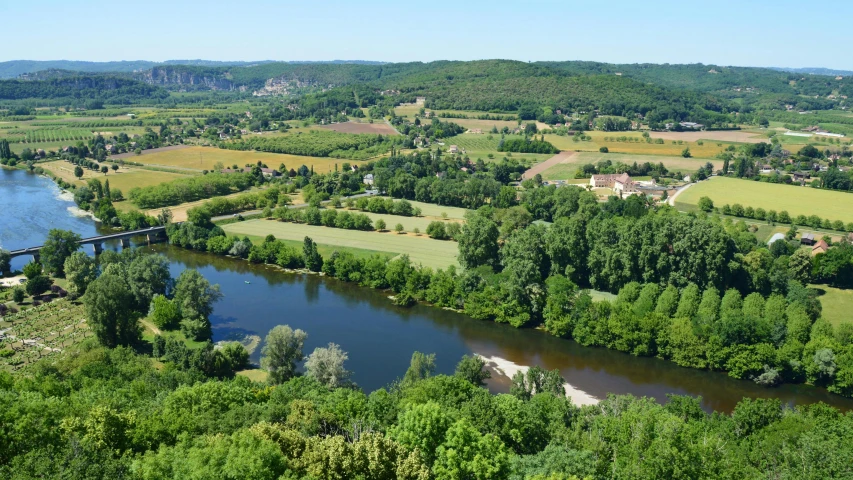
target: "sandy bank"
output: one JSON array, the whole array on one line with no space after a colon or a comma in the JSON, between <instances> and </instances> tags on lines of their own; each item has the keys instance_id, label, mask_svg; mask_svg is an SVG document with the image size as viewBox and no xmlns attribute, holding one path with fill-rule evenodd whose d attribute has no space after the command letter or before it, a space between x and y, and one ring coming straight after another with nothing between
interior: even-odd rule
<instances>
[{"instance_id":1,"label":"sandy bank","mask_svg":"<svg viewBox=\"0 0 853 480\"><path fill-rule=\"evenodd\" d=\"M493 372L511 379L518 371L526 374L530 367L516 364L508 360L498 357L488 357L474 353L486 362L486 367ZM567 395L575 405L581 406L598 404L600 400L573 386L569 383L565 383L564 387Z\"/></svg>"}]
</instances>

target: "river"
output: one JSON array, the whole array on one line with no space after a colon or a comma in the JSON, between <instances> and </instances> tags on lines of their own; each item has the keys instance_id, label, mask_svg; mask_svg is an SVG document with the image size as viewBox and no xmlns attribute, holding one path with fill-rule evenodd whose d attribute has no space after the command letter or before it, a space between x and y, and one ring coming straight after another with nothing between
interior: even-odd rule
<instances>
[{"instance_id":1,"label":"river","mask_svg":"<svg viewBox=\"0 0 853 480\"><path fill-rule=\"evenodd\" d=\"M403 377L413 351L436 353L438 373L451 373L462 355L476 353L492 360L505 371L535 365L548 369L558 369L571 386L570 392L577 403L588 403L612 393L648 396L664 402L668 393L702 396L703 409L729 412L742 397L774 397L793 405L821 401L845 410L853 410L853 401L807 385L785 385L772 389L761 388L751 382L732 379L721 373L681 368L672 363L652 358L640 358L604 349L586 347L530 329L518 330L508 326L474 320L464 315L424 305L407 308L394 307L385 293L314 275L284 273L277 268L162 245L144 246L145 250L162 254L169 259L174 277L187 268L196 268L209 280L220 285L224 298L216 304L212 320L215 341L246 333L263 336L275 325L284 324L307 331L306 352L334 341L350 355L346 367L353 372L353 380L368 392ZM21 171L0 170L0 198L6 206L0 225L0 246L9 249L41 244L49 228L68 228L88 237L98 232L92 219L73 215L73 203L63 199L50 180ZM488 384L493 391L508 391L509 379L496 374ZM260 348L252 356L257 362Z\"/></svg>"}]
</instances>

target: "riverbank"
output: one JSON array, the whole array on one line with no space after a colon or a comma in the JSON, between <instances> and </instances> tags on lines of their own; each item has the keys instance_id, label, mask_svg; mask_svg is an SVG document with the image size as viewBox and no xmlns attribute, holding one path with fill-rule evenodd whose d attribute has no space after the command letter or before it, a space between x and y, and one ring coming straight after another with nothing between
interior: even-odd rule
<instances>
[{"instance_id":1,"label":"riverbank","mask_svg":"<svg viewBox=\"0 0 853 480\"><path fill-rule=\"evenodd\" d=\"M495 356L488 357L475 353L479 357L487 363L485 367L492 375L493 379L496 375L503 376L511 382L512 378L518 373L526 374L531 367L517 364L511 361ZM601 400L573 386L568 381L564 385L566 396L572 400L573 404L578 406L593 405L597 405ZM502 378L499 382L504 383Z\"/></svg>"}]
</instances>

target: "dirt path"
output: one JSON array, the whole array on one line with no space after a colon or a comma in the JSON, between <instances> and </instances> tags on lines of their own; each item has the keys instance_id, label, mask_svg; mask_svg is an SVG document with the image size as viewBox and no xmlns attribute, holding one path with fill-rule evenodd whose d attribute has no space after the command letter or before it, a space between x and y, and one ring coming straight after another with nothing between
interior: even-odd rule
<instances>
[{"instance_id":1,"label":"dirt path","mask_svg":"<svg viewBox=\"0 0 853 480\"><path fill-rule=\"evenodd\" d=\"M523 173L522 179L532 179L536 174L540 174L551 167L561 163L568 163L569 158L577 152L563 151L545 161L535 165Z\"/></svg>"},{"instance_id":2,"label":"dirt path","mask_svg":"<svg viewBox=\"0 0 853 480\"><path fill-rule=\"evenodd\" d=\"M139 319L140 323L146 328L151 330L155 335L161 335L162 333L160 329L156 327L153 323L144 319Z\"/></svg>"}]
</instances>

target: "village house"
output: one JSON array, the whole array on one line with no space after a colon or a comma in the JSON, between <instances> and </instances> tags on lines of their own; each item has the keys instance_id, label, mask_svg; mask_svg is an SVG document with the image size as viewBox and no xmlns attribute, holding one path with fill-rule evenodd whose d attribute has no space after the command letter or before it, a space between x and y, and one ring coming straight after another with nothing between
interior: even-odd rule
<instances>
[{"instance_id":1,"label":"village house","mask_svg":"<svg viewBox=\"0 0 853 480\"><path fill-rule=\"evenodd\" d=\"M824 253L828 252L829 246L825 240L821 239L812 247L811 254L813 256Z\"/></svg>"},{"instance_id":2,"label":"village house","mask_svg":"<svg viewBox=\"0 0 853 480\"><path fill-rule=\"evenodd\" d=\"M772 166L768 164L765 164L761 166L761 168L760 173L765 174L770 174L774 172L775 172L775 170Z\"/></svg>"},{"instance_id":3,"label":"village house","mask_svg":"<svg viewBox=\"0 0 853 480\"><path fill-rule=\"evenodd\" d=\"M702 124L697 123L693 122L680 122L679 125L684 128L687 129L700 130L704 128L704 125Z\"/></svg>"},{"instance_id":4,"label":"village house","mask_svg":"<svg viewBox=\"0 0 853 480\"><path fill-rule=\"evenodd\" d=\"M372 174L368 174L363 177L363 183L366 185L370 185L370 186L374 185L374 175Z\"/></svg>"},{"instance_id":5,"label":"village house","mask_svg":"<svg viewBox=\"0 0 853 480\"><path fill-rule=\"evenodd\" d=\"M282 174L276 170L268 168L261 168L260 170L264 177L278 177ZM241 169L225 169L221 170L221 173L226 174L242 172L251 172L253 169L253 167L245 167Z\"/></svg>"},{"instance_id":6,"label":"village house","mask_svg":"<svg viewBox=\"0 0 853 480\"><path fill-rule=\"evenodd\" d=\"M117 148L114 145L110 144L106 144L105 147L106 152L110 154L116 153L117 152Z\"/></svg>"},{"instance_id":7,"label":"village house","mask_svg":"<svg viewBox=\"0 0 853 480\"><path fill-rule=\"evenodd\" d=\"M593 188L609 188L619 192L628 193L636 192L636 184L626 172L621 174L612 174L592 175L590 179L590 186Z\"/></svg>"},{"instance_id":8,"label":"village house","mask_svg":"<svg viewBox=\"0 0 853 480\"><path fill-rule=\"evenodd\" d=\"M470 129L469 128L468 133L475 134L483 134L482 129Z\"/></svg>"},{"instance_id":9,"label":"village house","mask_svg":"<svg viewBox=\"0 0 853 480\"><path fill-rule=\"evenodd\" d=\"M813 233L805 233L801 235L801 237L800 241L802 245L814 245L815 241L815 237Z\"/></svg>"},{"instance_id":10,"label":"village house","mask_svg":"<svg viewBox=\"0 0 853 480\"><path fill-rule=\"evenodd\" d=\"M457 145L450 145L448 152L449 153L453 154L458 153L459 149L458 149Z\"/></svg>"},{"instance_id":11,"label":"village house","mask_svg":"<svg viewBox=\"0 0 853 480\"><path fill-rule=\"evenodd\" d=\"M46 154L45 150L41 149L36 149L35 153L37 157L43 158L47 155Z\"/></svg>"}]
</instances>

